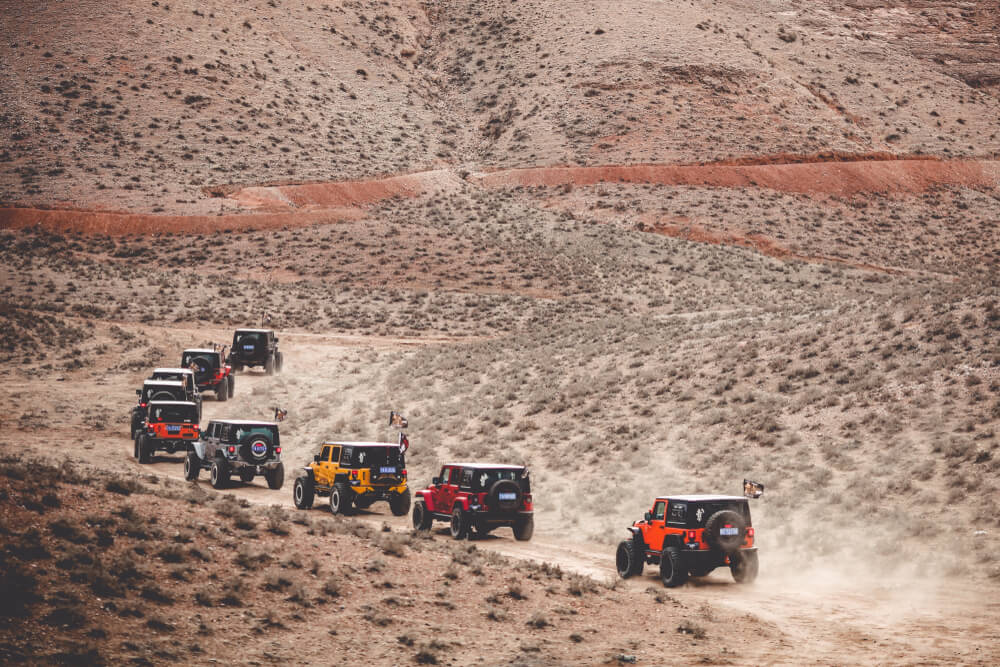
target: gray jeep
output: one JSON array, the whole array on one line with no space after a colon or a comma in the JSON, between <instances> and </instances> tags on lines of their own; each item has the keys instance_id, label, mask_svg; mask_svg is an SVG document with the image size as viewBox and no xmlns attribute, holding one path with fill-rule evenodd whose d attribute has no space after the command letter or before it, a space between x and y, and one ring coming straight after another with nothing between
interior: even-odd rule
<instances>
[{"instance_id":1,"label":"gray jeep","mask_svg":"<svg viewBox=\"0 0 1000 667\"><path fill-rule=\"evenodd\" d=\"M184 478L190 481L197 480L201 469L210 470L210 480L213 488L219 489L227 487L234 472L243 483L249 483L258 475L264 476L270 489L281 489L284 479L284 466L280 459L281 449L277 424L273 422L240 420L211 420L197 441L193 442L184 462Z\"/></svg>"}]
</instances>

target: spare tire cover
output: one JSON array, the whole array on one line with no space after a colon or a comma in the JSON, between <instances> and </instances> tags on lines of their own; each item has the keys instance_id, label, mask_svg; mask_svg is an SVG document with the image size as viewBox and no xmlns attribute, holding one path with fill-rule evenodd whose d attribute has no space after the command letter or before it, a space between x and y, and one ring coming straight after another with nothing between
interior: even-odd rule
<instances>
[{"instance_id":1,"label":"spare tire cover","mask_svg":"<svg viewBox=\"0 0 1000 667\"><path fill-rule=\"evenodd\" d=\"M746 530L746 522L741 514L731 510L720 510L712 515L705 524L704 539L712 547L728 553L738 550L745 540Z\"/></svg>"},{"instance_id":2,"label":"spare tire cover","mask_svg":"<svg viewBox=\"0 0 1000 667\"><path fill-rule=\"evenodd\" d=\"M242 437L240 441L240 452L243 459L252 463L260 463L265 461L271 456L272 448L272 444L270 438L264 434L256 433L252 433Z\"/></svg>"},{"instance_id":3,"label":"spare tire cover","mask_svg":"<svg viewBox=\"0 0 1000 667\"><path fill-rule=\"evenodd\" d=\"M520 487L514 480L498 480L490 487L488 498L488 505L490 509L498 509L502 511L512 511L517 509L521 506L522 495Z\"/></svg>"}]
</instances>

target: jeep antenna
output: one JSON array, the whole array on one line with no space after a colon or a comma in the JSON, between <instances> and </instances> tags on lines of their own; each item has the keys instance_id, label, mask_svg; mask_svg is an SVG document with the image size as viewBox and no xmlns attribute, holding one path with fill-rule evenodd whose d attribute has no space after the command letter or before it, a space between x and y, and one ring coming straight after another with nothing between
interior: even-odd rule
<instances>
[{"instance_id":1,"label":"jeep antenna","mask_svg":"<svg viewBox=\"0 0 1000 667\"><path fill-rule=\"evenodd\" d=\"M408 420L401 414L395 411L390 411L389 426L398 428L398 445L401 453L404 453L408 450L409 444L408 438L403 430L408 427Z\"/></svg>"}]
</instances>

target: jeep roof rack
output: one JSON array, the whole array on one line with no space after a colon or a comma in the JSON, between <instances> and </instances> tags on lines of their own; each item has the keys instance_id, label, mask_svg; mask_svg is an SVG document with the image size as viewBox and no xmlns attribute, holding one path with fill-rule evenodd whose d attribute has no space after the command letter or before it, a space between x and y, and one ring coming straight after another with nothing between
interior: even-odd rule
<instances>
[{"instance_id":1,"label":"jeep roof rack","mask_svg":"<svg viewBox=\"0 0 1000 667\"><path fill-rule=\"evenodd\" d=\"M324 441L322 445L353 446L373 446L397 448L400 446L396 443L382 442L356 441L334 441Z\"/></svg>"},{"instance_id":2,"label":"jeep roof rack","mask_svg":"<svg viewBox=\"0 0 1000 667\"><path fill-rule=\"evenodd\" d=\"M249 328L237 328L234 333L266 333L274 329Z\"/></svg>"},{"instance_id":3,"label":"jeep roof rack","mask_svg":"<svg viewBox=\"0 0 1000 667\"><path fill-rule=\"evenodd\" d=\"M215 423L220 423L236 425L248 425L271 426L278 426L277 422L262 420L250 420L230 419L214 418L208 421Z\"/></svg>"},{"instance_id":4,"label":"jeep roof rack","mask_svg":"<svg viewBox=\"0 0 1000 667\"><path fill-rule=\"evenodd\" d=\"M188 348L183 350L183 354L192 353L205 353L212 354L219 353L219 350L204 348Z\"/></svg>"},{"instance_id":5,"label":"jeep roof rack","mask_svg":"<svg viewBox=\"0 0 1000 667\"><path fill-rule=\"evenodd\" d=\"M672 500L689 502L724 501L742 501L746 500L746 496L724 495L703 495L696 494L692 495L669 495L657 496L655 500Z\"/></svg>"},{"instance_id":6,"label":"jeep roof rack","mask_svg":"<svg viewBox=\"0 0 1000 667\"><path fill-rule=\"evenodd\" d=\"M169 386L178 387L182 388L184 386L182 382L177 380L151 379L147 379L143 381L143 385L162 385Z\"/></svg>"},{"instance_id":7,"label":"jeep roof rack","mask_svg":"<svg viewBox=\"0 0 1000 667\"><path fill-rule=\"evenodd\" d=\"M162 401L154 400L149 403L150 406L173 405L180 405L197 407L196 403L189 401Z\"/></svg>"},{"instance_id":8,"label":"jeep roof rack","mask_svg":"<svg viewBox=\"0 0 1000 667\"><path fill-rule=\"evenodd\" d=\"M155 368L152 372L153 374L160 373L194 373L191 369L187 368L177 367L161 367Z\"/></svg>"}]
</instances>

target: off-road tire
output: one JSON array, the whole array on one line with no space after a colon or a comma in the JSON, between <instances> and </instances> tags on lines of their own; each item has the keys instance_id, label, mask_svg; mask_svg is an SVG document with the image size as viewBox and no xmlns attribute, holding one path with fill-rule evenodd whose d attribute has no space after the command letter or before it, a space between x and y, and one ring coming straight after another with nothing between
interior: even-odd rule
<instances>
[{"instance_id":1,"label":"off-road tire","mask_svg":"<svg viewBox=\"0 0 1000 667\"><path fill-rule=\"evenodd\" d=\"M283 370L283 354L280 352L275 352L275 366L276 372L280 374Z\"/></svg>"},{"instance_id":2,"label":"off-road tire","mask_svg":"<svg viewBox=\"0 0 1000 667\"><path fill-rule=\"evenodd\" d=\"M184 466L184 479L188 481L193 481L197 479L200 473L201 467L201 461L197 454L193 451L189 451L185 457Z\"/></svg>"},{"instance_id":3,"label":"off-road tire","mask_svg":"<svg viewBox=\"0 0 1000 667\"><path fill-rule=\"evenodd\" d=\"M503 512L513 512L520 508L522 497L522 493L519 484L512 480L498 480L490 487L487 498L488 507L494 510L498 509ZM507 500L501 501L499 497L503 492L514 493L516 497L512 500Z\"/></svg>"},{"instance_id":4,"label":"off-road tire","mask_svg":"<svg viewBox=\"0 0 1000 667\"><path fill-rule=\"evenodd\" d=\"M430 529L433 522L433 518L426 508L425 501L419 500L413 504L412 519L412 524L414 529L420 531L426 531Z\"/></svg>"},{"instance_id":5,"label":"off-road tire","mask_svg":"<svg viewBox=\"0 0 1000 667\"><path fill-rule=\"evenodd\" d=\"M229 484L231 471L228 461L221 457L215 457L212 462L210 470L210 481L213 488L218 489L223 489Z\"/></svg>"},{"instance_id":6,"label":"off-road tire","mask_svg":"<svg viewBox=\"0 0 1000 667\"><path fill-rule=\"evenodd\" d=\"M133 442L133 454L134 458L138 461L140 455L139 448L139 435L134 433Z\"/></svg>"},{"instance_id":7,"label":"off-road tire","mask_svg":"<svg viewBox=\"0 0 1000 667\"><path fill-rule=\"evenodd\" d=\"M224 402L228 399L229 393L229 388L228 383L224 378L216 385L215 392L215 397L218 402Z\"/></svg>"},{"instance_id":8,"label":"off-road tire","mask_svg":"<svg viewBox=\"0 0 1000 667\"><path fill-rule=\"evenodd\" d=\"M332 514L342 514L347 515L352 513L352 491L348 485L342 482L338 482L334 486L330 494L330 506Z\"/></svg>"},{"instance_id":9,"label":"off-road tire","mask_svg":"<svg viewBox=\"0 0 1000 667\"><path fill-rule=\"evenodd\" d=\"M519 541L527 541L531 539L533 535L534 526L533 517L527 517L527 518L517 520L512 527L515 539Z\"/></svg>"},{"instance_id":10,"label":"off-road tire","mask_svg":"<svg viewBox=\"0 0 1000 667\"><path fill-rule=\"evenodd\" d=\"M255 471L248 467L244 467L239 469L239 477L242 483L248 483L252 482L255 477Z\"/></svg>"},{"instance_id":11,"label":"off-road tire","mask_svg":"<svg viewBox=\"0 0 1000 667\"><path fill-rule=\"evenodd\" d=\"M275 365L273 356L268 356L265 361L264 366L265 374L269 376L274 375Z\"/></svg>"},{"instance_id":12,"label":"off-road tire","mask_svg":"<svg viewBox=\"0 0 1000 667\"><path fill-rule=\"evenodd\" d=\"M227 377L228 391L228 397L233 399L235 392L235 377L231 374Z\"/></svg>"},{"instance_id":13,"label":"off-road tire","mask_svg":"<svg viewBox=\"0 0 1000 667\"><path fill-rule=\"evenodd\" d=\"M137 437L142 427L142 420L139 414L139 410L137 408L133 408L131 414L131 435L134 440Z\"/></svg>"},{"instance_id":14,"label":"off-road tire","mask_svg":"<svg viewBox=\"0 0 1000 667\"><path fill-rule=\"evenodd\" d=\"M142 464L147 464L151 462L151 447L148 438L145 434L140 434L137 439L138 457L138 462Z\"/></svg>"},{"instance_id":15,"label":"off-road tire","mask_svg":"<svg viewBox=\"0 0 1000 667\"><path fill-rule=\"evenodd\" d=\"M457 540L466 539L469 527L469 522L462 508L457 505L453 510L450 523L450 533L453 538Z\"/></svg>"},{"instance_id":16,"label":"off-road tire","mask_svg":"<svg viewBox=\"0 0 1000 667\"><path fill-rule=\"evenodd\" d=\"M640 545L636 543L635 539L628 539L621 542L618 546L616 554L616 568L620 576L625 579L642 574L644 564L644 551Z\"/></svg>"},{"instance_id":17,"label":"off-road tire","mask_svg":"<svg viewBox=\"0 0 1000 667\"><path fill-rule=\"evenodd\" d=\"M391 493L389 499L389 503L391 511L394 516L404 516L409 512L411 505L411 493L409 487L401 493Z\"/></svg>"},{"instance_id":18,"label":"off-road tire","mask_svg":"<svg viewBox=\"0 0 1000 667\"><path fill-rule=\"evenodd\" d=\"M730 555L730 569L735 582L743 584L750 584L755 580L758 574L759 566L758 555L756 551L747 551L737 551Z\"/></svg>"},{"instance_id":19,"label":"off-road tire","mask_svg":"<svg viewBox=\"0 0 1000 667\"><path fill-rule=\"evenodd\" d=\"M278 465L271 469L267 469L265 472L265 476L269 489L274 490L279 490L282 488L284 480L284 468L283 463L279 462Z\"/></svg>"},{"instance_id":20,"label":"off-road tire","mask_svg":"<svg viewBox=\"0 0 1000 667\"><path fill-rule=\"evenodd\" d=\"M296 478L293 488L293 500L296 508L302 510L312 508L315 495L314 480L311 474L309 475L302 475Z\"/></svg>"},{"instance_id":21,"label":"off-road tire","mask_svg":"<svg viewBox=\"0 0 1000 667\"><path fill-rule=\"evenodd\" d=\"M745 540L746 530L746 523L741 514L731 510L720 510L710 516L705 525L704 538L711 547L725 553L731 553L739 549ZM738 529L736 535L721 535L719 531L726 523Z\"/></svg>"},{"instance_id":22,"label":"off-road tire","mask_svg":"<svg viewBox=\"0 0 1000 667\"><path fill-rule=\"evenodd\" d=\"M687 576L687 571L684 566L680 549L674 546L668 546L663 549L660 560L660 576L664 586L670 588L677 587L685 583Z\"/></svg>"}]
</instances>

